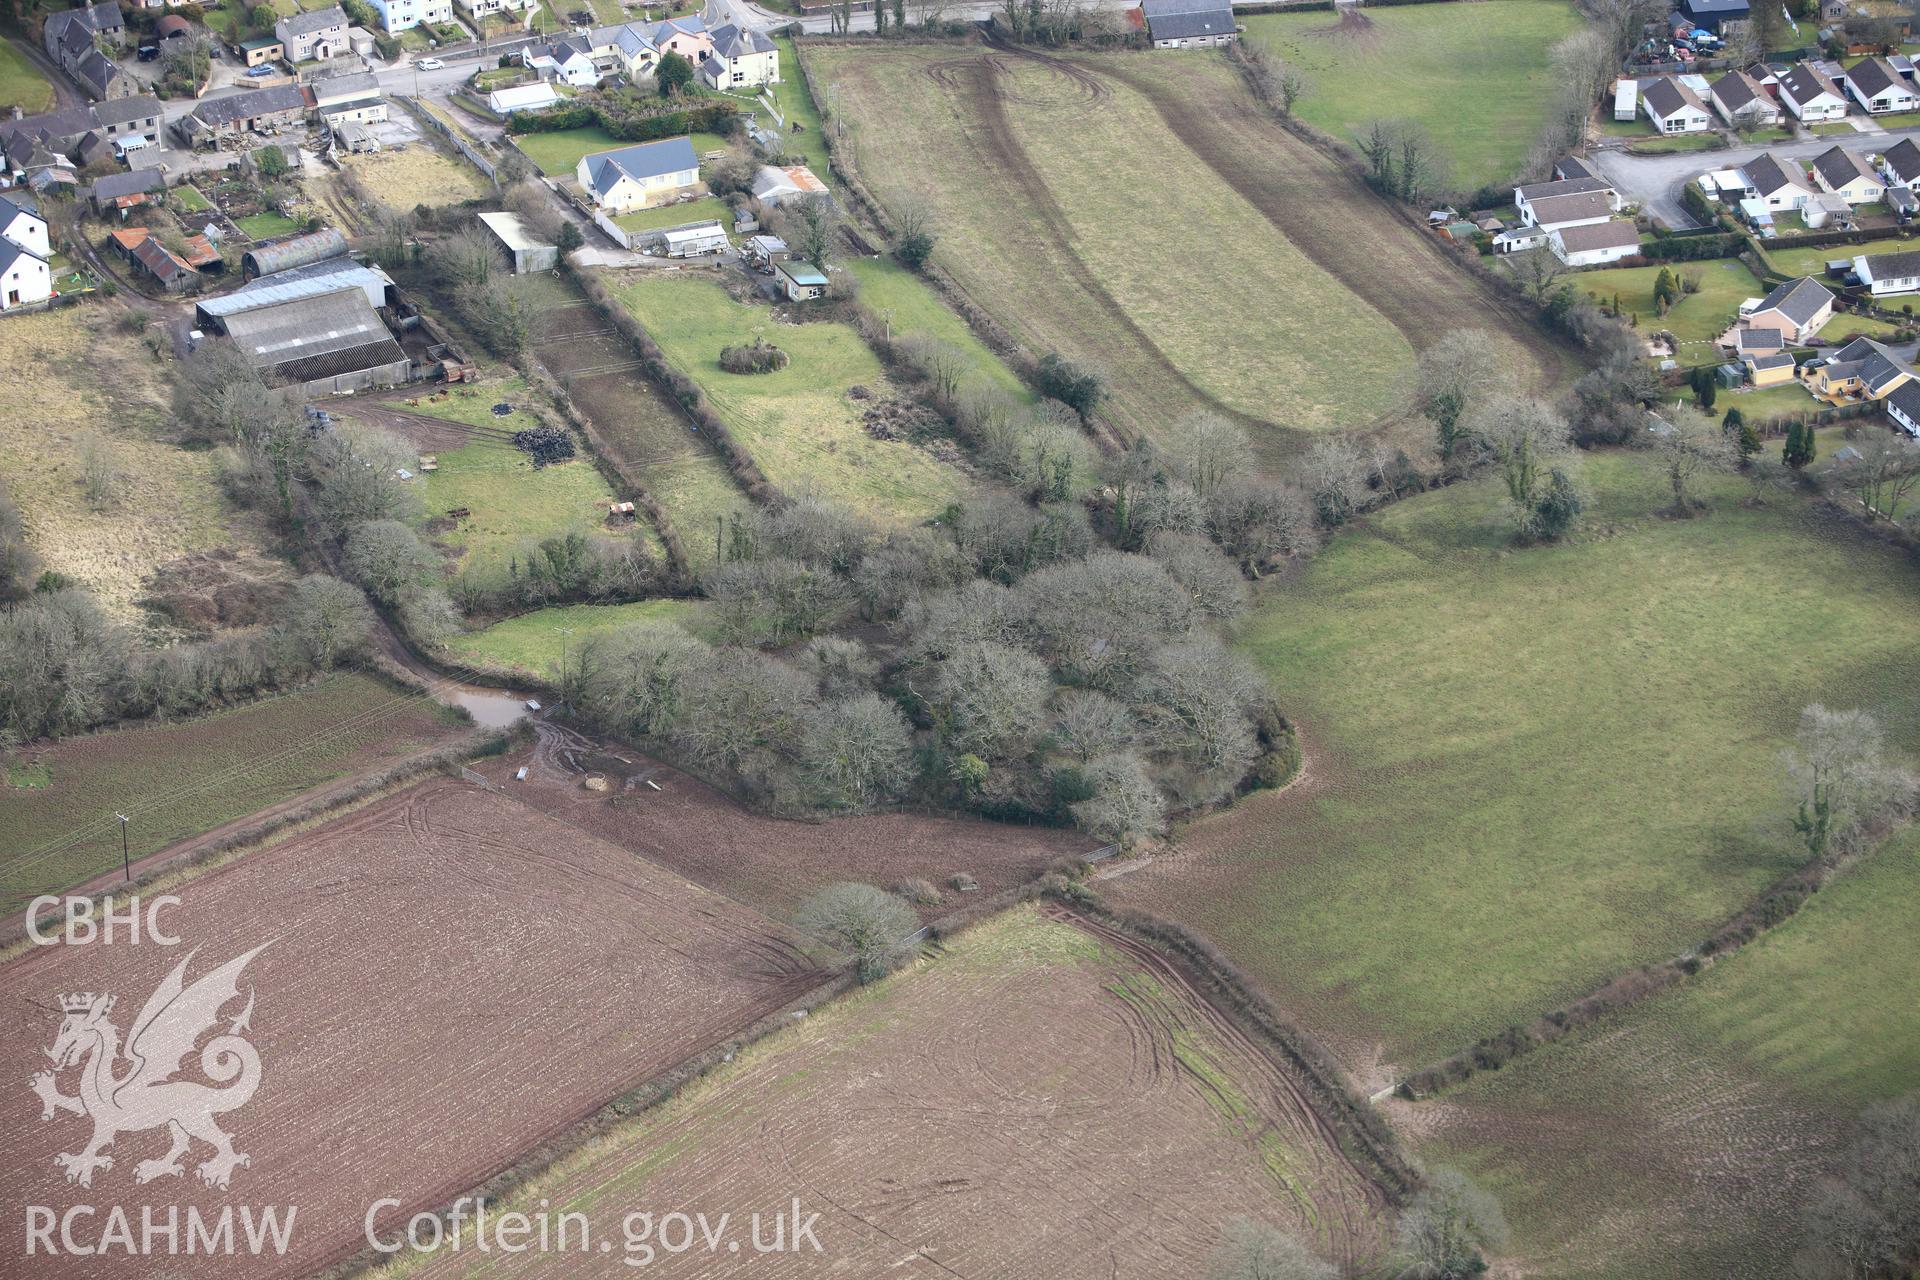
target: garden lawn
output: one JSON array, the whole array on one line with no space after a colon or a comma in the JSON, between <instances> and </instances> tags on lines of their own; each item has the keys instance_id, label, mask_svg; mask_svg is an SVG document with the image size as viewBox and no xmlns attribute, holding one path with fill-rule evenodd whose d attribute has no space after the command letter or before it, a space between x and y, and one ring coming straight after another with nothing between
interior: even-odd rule
<instances>
[{"instance_id":1,"label":"garden lawn","mask_svg":"<svg viewBox=\"0 0 1920 1280\"><path fill-rule=\"evenodd\" d=\"M1665 135L1642 140L1635 139L1629 143L1628 150L1630 154L1657 154L1680 153L1718 149L1725 145L1717 133L1704 133Z\"/></svg>"},{"instance_id":2,"label":"garden lawn","mask_svg":"<svg viewBox=\"0 0 1920 1280\"><path fill-rule=\"evenodd\" d=\"M785 121L787 153L805 156L805 162L822 181L831 182L827 141L820 113L801 72L791 36L775 37L782 74L781 82L770 87L774 103ZM802 129L796 134L792 128L797 122Z\"/></svg>"},{"instance_id":3,"label":"garden lawn","mask_svg":"<svg viewBox=\"0 0 1920 1280\"><path fill-rule=\"evenodd\" d=\"M589 153L641 144L622 141L597 125L567 130L514 134L512 139L546 176L572 175L580 158ZM726 139L717 134L696 133L689 136L697 155L727 147Z\"/></svg>"},{"instance_id":4,"label":"garden lawn","mask_svg":"<svg viewBox=\"0 0 1920 1280\"><path fill-rule=\"evenodd\" d=\"M735 301L711 277L642 271L613 282L616 292L661 347L670 363L695 380L733 433L775 486L790 496L812 493L848 504L872 518L917 521L934 515L969 488L965 475L911 442L874 439L862 427L860 402L848 397L849 388L863 385L878 399L893 392L881 363L851 326L838 322L775 323L770 308ZM748 343L762 336L789 354L789 367L766 375L736 375L721 371L717 360L724 346Z\"/></svg>"},{"instance_id":5,"label":"garden lawn","mask_svg":"<svg viewBox=\"0 0 1920 1280\"><path fill-rule=\"evenodd\" d=\"M1355 12L1359 26L1343 25L1326 12L1252 15L1246 18L1247 40L1268 43L1276 54L1305 73L1309 85L1294 109L1304 121L1349 141L1369 122L1382 116L1409 117L1421 123L1450 158L1454 184L1467 190L1513 178L1539 132L1540 122L1556 91L1546 56L1551 46L1580 28L1574 7L1558 0L1487 0L1470 6L1368 7Z\"/></svg>"},{"instance_id":6,"label":"garden lawn","mask_svg":"<svg viewBox=\"0 0 1920 1280\"><path fill-rule=\"evenodd\" d=\"M696 200L652 209L638 210L613 219L615 225L630 233L654 230L707 221L717 221L730 233L733 223L731 208L723 201L712 196Z\"/></svg>"},{"instance_id":7,"label":"garden lawn","mask_svg":"<svg viewBox=\"0 0 1920 1280\"><path fill-rule=\"evenodd\" d=\"M1797 1242L1799 1206L1861 1107L1914 1089L1920 1052L1920 951L1903 943L1920 932L1920 838L1910 831L1869 854L1787 921L1681 988L1662 994L1611 1022L1452 1091L1424 1110L1422 1157L1469 1168L1502 1199L1515 1232L1510 1257L1518 1273L1644 1280L1685 1280L1704 1275L1773 1275Z\"/></svg>"},{"instance_id":8,"label":"garden lawn","mask_svg":"<svg viewBox=\"0 0 1920 1280\"><path fill-rule=\"evenodd\" d=\"M585 605L550 607L507 619L481 630L457 637L449 648L459 660L473 665L529 674L550 682L559 680L563 653L577 663L583 644L620 627L638 624L678 625L699 635L707 607L702 601L664 599L616 605Z\"/></svg>"},{"instance_id":9,"label":"garden lawn","mask_svg":"<svg viewBox=\"0 0 1920 1280\"><path fill-rule=\"evenodd\" d=\"M1708 486L1709 510L1684 522L1659 513L1672 499L1654 459L1641 453L1588 456L1590 531L1567 546L1514 549L1496 483L1479 480L1397 504L1337 538L1294 581L1274 589L1243 631L1242 649L1266 670L1281 706L1304 727L1310 783L1192 825L1181 836L1181 855L1117 882L1119 895L1201 929L1369 1080L1380 1082L1580 996L1627 967L1679 953L1801 861L1782 800L1778 759L1807 703L1873 708L1904 749L1920 744L1920 574L1894 554L1785 494L1758 508L1745 505L1746 483L1730 477Z\"/></svg>"},{"instance_id":10,"label":"garden lawn","mask_svg":"<svg viewBox=\"0 0 1920 1280\"><path fill-rule=\"evenodd\" d=\"M1662 319L1652 297L1662 266L1614 268L1580 272L1570 277L1576 285L1599 301L1610 305L1617 295L1622 310L1643 331L1671 330L1682 344L1710 343L1735 323L1741 301L1764 296L1767 290L1745 265L1735 258L1668 265L1667 269L1677 278L1686 273L1698 272L1701 283L1700 291L1680 299ZM1703 363L1710 351L1683 349L1680 355L1683 362Z\"/></svg>"},{"instance_id":11,"label":"garden lawn","mask_svg":"<svg viewBox=\"0 0 1920 1280\"><path fill-rule=\"evenodd\" d=\"M31 115L47 111L54 104L54 90L42 72L21 50L8 40L0 37L0 108L18 106L24 114Z\"/></svg>"},{"instance_id":12,"label":"garden lawn","mask_svg":"<svg viewBox=\"0 0 1920 1280\"><path fill-rule=\"evenodd\" d=\"M889 323L895 340L922 336L960 351L969 363L971 373L961 386L984 386L996 388L1025 401L1034 397L1011 369L944 302L925 280L889 257L855 259L845 264L860 282L860 304Z\"/></svg>"},{"instance_id":13,"label":"garden lawn","mask_svg":"<svg viewBox=\"0 0 1920 1280\"><path fill-rule=\"evenodd\" d=\"M299 223L275 211L266 211L234 220L240 230L256 241L267 241L299 230Z\"/></svg>"},{"instance_id":14,"label":"garden lawn","mask_svg":"<svg viewBox=\"0 0 1920 1280\"><path fill-rule=\"evenodd\" d=\"M1916 241L1911 238L1890 237L1859 244L1846 243L1813 247L1777 248L1767 244L1765 253L1778 271L1791 276L1810 275L1824 280L1825 262L1830 259L1851 258L1857 256L1909 251L1916 246Z\"/></svg>"},{"instance_id":15,"label":"garden lawn","mask_svg":"<svg viewBox=\"0 0 1920 1280\"><path fill-rule=\"evenodd\" d=\"M193 719L88 735L0 756L0 824L7 856L0 864L0 908L10 914L36 893L63 890L120 864L122 853L117 813L128 814L127 845L136 858L359 769L373 768L428 745L458 726L453 713L426 698L369 676L339 673L298 691Z\"/></svg>"},{"instance_id":16,"label":"garden lawn","mask_svg":"<svg viewBox=\"0 0 1920 1280\"><path fill-rule=\"evenodd\" d=\"M193 185L183 185L173 189L169 194L169 199L177 203L182 210L189 212L199 212L208 210L213 206Z\"/></svg>"}]
</instances>

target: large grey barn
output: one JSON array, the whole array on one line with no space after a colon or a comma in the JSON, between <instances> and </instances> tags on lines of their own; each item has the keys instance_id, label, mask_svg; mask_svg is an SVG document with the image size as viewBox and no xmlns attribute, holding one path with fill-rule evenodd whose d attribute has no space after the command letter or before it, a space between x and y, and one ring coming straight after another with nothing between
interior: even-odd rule
<instances>
[{"instance_id":1,"label":"large grey barn","mask_svg":"<svg viewBox=\"0 0 1920 1280\"><path fill-rule=\"evenodd\" d=\"M410 380L412 364L360 286L350 283L334 292L277 302L222 317L226 334L269 383L301 386L305 395L322 396L404 384Z\"/></svg>"}]
</instances>

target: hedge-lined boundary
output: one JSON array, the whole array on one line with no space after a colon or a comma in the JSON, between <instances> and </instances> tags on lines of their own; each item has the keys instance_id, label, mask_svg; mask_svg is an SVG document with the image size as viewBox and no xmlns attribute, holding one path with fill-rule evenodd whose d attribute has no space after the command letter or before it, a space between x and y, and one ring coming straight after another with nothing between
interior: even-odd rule
<instances>
[{"instance_id":1,"label":"hedge-lined boundary","mask_svg":"<svg viewBox=\"0 0 1920 1280\"><path fill-rule=\"evenodd\" d=\"M773 504L783 500L783 494L766 477L751 454L741 445L726 423L712 407L699 385L689 376L674 368L637 318L620 303L593 273L578 270L566 263L566 273L575 280L586 298L606 317L612 327L634 349L648 375L667 391L700 430L718 443L728 466L751 499L763 504Z\"/></svg>"}]
</instances>

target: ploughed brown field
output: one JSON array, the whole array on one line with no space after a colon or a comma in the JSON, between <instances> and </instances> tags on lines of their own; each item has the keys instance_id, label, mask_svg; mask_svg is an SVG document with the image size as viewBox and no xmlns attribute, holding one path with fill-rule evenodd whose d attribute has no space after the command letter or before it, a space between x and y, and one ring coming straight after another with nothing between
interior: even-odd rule
<instances>
[{"instance_id":1,"label":"ploughed brown field","mask_svg":"<svg viewBox=\"0 0 1920 1280\"><path fill-rule=\"evenodd\" d=\"M1203 1276L1227 1222L1246 1215L1287 1227L1352 1274L1369 1274L1384 1261L1385 1201L1295 1094L1297 1085L1158 954L1057 911L1020 906L960 935L936 958L823 1007L655 1109L607 1134L492 1211L546 1213L547 1252L481 1252L472 1232L438 1253L401 1253L400 1276L598 1276L641 1275L1078 1278ZM704 1214L714 1240L685 1247L674 1214ZM817 1212L810 1243L792 1233L796 1197L801 1223ZM755 1250L775 1243L774 1217L781 1216L785 1252ZM568 1248L554 1248L567 1213Z\"/></svg>"},{"instance_id":2,"label":"ploughed brown field","mask_svg":"<svg viewBox=\"0 0 1920 1280\"><path fill-rule=\"evenodd\" d=\"M607 746L553 723L541 723L536 745L474 767L526 803L784 920L812 892L837 881L861 881L889 888L909 878L927 879L941 892L942 902L921 908L929 920L1033 879L1053 861L1089 852L1095 844L1081 831L907 814L888 814L814 822L778 822L762 817L696 778L627 749ZM956 873L968 873L979 885L978 891L955 892L948 883ZM605 792L582 785L590 775L606 780ZM523 765L529 771L525 781L513 777Z\"/></svg>"},{"instance_id":3,"label":"ploughed brown field","mask_svg":"<svg viewBox=\"0 0 1920 1280\"><path fill-rule=\"evenodd\" d=\"M0 1199L16 1215L25 1206L101 1206L90 1231L101 1231L106 1206L124 1205L139 1230L141 1205L195 1207L211 1217L227 1206L297 1206L291 1245L283 1258L28 1258L28 1274L50 1276L175 1275L201 1277L303 1275L361 1248L367 1207L388 1196L412 1211L440 1205L621 1093L792 1002L825 979L786 927L535 809L463 781L436 779L183 883L162 922L182 944L34 947L0 971L0 1129L9 1136ZM191 950L187 983L260 946L216 1025L225 1032L251 993L250 1038L261 1060L261 1082L250 1102L217 1120L249 1158L224 1193L201 1184L194 1169L211 1151L196 1141L181 1175L135 1185L136 1164L166 1153L164 1129L123 1133L89 1187L67 1184L54 1156L83 1149L91 1124L63 1111L46 1123L28 1083L61 1029L63 993L109 992L118 999L109 1017L124 1037L148 997ZM67 1069L59 1090L73 1095L80 1071ZM198 1055L188 1054L183 1079L197 1079Z\"/></svg>"}]
</instances>

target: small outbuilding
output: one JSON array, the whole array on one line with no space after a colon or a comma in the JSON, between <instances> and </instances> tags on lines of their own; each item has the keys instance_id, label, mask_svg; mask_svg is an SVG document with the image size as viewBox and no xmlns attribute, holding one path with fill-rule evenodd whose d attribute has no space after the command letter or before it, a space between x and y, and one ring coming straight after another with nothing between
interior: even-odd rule
<instances>
[{"instance_id":1,"label":"small outbuilding","mask_svg":"<svg viewBox=\"0 0 1920 1280\"><path fill-rule=\"evenodd\" d=\"M557 246L539 241L516 214L509 212L480 213L479 220L500 243L511 261L516 274L553 270L557 264L559 252Z\"/></svg>"},{"instance_id":2,"label":"small outbuilding","mask_svg":"<svg viewBox=\"0 0 1920 1280\"><path fill-rule=\"evenodd\" d=\"M514 111L540 111L555 105L562 99L550 82L540 81L535 83L508 87L492 91L488 97L488 109L502 116Z\"/></svg>"},{"instance_id":3,"label":"small outbuilding","mask_svg":"<svg viewBox=\"0 0 1920 1280\"><path fill-rule=\"evenodd\" d=\"M690 226L677 228L660 233L659 240L666 256L673 258L690 258L724 251L729 243L724 229L719 222L707 222Z\"/></svg>"},{"instance_id":4,"label":"small outbuilding","mask_svg":"<svg viewBox=\"0 0 1920 1280\"><path fill-rule=\"evenodd\" d=\"M346 255L348 251L348 242L341 232L332 228L324 228L318 231L293 237L271 244L259 246L247 252L242 259L243 273L248 280Z\"/></svg>"},{"instance_id":5,"label":"small outbuilding","mask_svg":"<svg viewBox=\"0 0 1920 1280\"><path fill-rule=\"evenodd\" d=\"M827 277L812 264L803 260L786 259L774 263L777 281L790 301L799 302L817 299L825 295L828 285Z\"/></svg>"}]
</instances>

